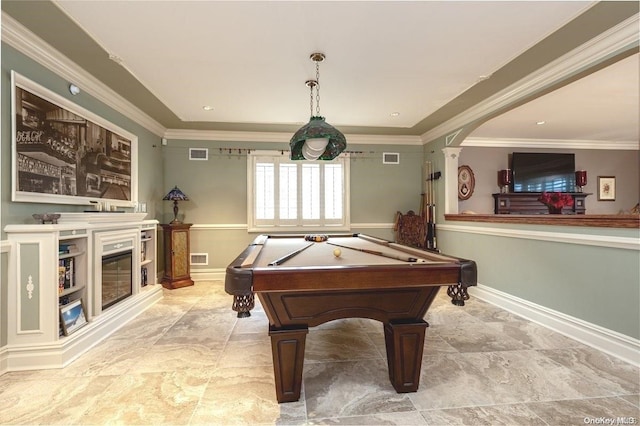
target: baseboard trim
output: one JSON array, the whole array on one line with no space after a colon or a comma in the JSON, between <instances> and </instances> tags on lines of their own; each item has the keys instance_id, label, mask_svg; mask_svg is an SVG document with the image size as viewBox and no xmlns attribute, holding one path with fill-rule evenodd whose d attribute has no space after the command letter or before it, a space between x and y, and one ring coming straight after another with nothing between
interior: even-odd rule
<instances>
[{"instance_id":1,"label":"baseboard trim","mask_svg":"<svg viewBox=\"0 0 640 426\"><path fill-rule=\"evenodd\" d=\"M198 269L197 271L191 270L191 278L195 281L207 281L218 280L225 281L226 269L222 268L212 268L210 269Z\"/></svg>"},{"instance_id":2,"label":"baseboard trim","mask_svg":"<svg viewBox=\"0 0 640 426\"><path fill-rule=\"evenodd\" d=\"M2 346L4 347L0 347L0 376L1 376L9 371L8 368L8 351L7 346Z\"/></svg>"},{"instance_id":3,"label":"baseboard trim","mask_svg":"<svg viewBox=\"0 0 640 426\"><path fill-rule=\"evenodd\" d=\"M8 345L0 350L0 374L10 371L16 371L63 368L112 334L158 301L163 297L161 285L156 285L134 297L130 298L93 320L89 325L82 328L71 336L53 343L21 345Z\"/></svg>"},{"instance_id":4,"label":"baseboard trim","mask_svg":"<svg viewBox=\"0 0 640 426\"><path fill-rule=\"evenodd\" d=\"M477 286L469 289L472 296L492 304L562 334L636 366L640 366L640 340L622 334L545 307L478 283Z\"/></svg>"}]
</instances>

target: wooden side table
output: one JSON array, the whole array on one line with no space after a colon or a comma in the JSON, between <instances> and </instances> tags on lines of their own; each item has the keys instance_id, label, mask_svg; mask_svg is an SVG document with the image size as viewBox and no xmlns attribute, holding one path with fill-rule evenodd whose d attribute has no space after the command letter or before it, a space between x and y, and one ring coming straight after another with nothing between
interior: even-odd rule
<instances>
[{"instance_id":1,"label":"wooden side table","mask_svg":"<svg viewBox=\"0 0 640 426\"><path fill-rule=\"evenodd\" d=\"M177 223L172 223L168 224L162 224L164 240L164 257L165 261L164 274L161 283L165 288L174 289L194 285L194 281L190 278L190 263L189 259L190 253L190 228L193 224Z\"/></svg>"}]
</instances>

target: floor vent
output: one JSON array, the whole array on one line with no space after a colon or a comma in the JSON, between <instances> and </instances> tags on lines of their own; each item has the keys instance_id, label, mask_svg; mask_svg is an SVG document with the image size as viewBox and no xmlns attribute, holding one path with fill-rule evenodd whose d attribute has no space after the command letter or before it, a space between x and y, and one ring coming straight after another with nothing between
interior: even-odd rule
<instances>
[{"instance_id":1,"label":"floor vent","mask_svg":"<svg viewBox=\"0 0 640 426\"><path fill-rule=\"evenodd\" d=\"M191 253L190 256L190 264L193 265L208 265L208 253Z\"/></svg>"}]
</instances>

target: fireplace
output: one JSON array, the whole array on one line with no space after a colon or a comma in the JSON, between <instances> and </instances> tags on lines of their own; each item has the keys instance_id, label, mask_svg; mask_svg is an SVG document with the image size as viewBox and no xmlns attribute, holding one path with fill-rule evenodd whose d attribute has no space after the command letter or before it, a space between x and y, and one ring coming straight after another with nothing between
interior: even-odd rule
<instances>
[{"instance_id":1,"label":"fireplace","mask_svg":"<svg viewBox=\"0 0 640 426\"><path fill-rule=\"evenodd\" d=\"M133 261L132 254L132 250L123 252L102 256L102 308L103 310L123 300L132 295L132 265Z\"/></svg>"}]
</instances>

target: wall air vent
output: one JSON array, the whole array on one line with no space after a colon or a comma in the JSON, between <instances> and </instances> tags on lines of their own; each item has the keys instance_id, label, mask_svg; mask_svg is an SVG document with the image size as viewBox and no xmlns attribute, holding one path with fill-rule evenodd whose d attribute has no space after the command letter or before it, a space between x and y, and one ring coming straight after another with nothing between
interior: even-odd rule
<instances>
[{"instance_id":1,"label":"wall air vent","mask_svg":"<svg viewBox=\"0 0 640 426\"><path fill-rule=\"evenodd\" d=\"M399 153L395 153L385 152L383 154L383 164L399 164Z\"/></svg>"},{"instance_id":2,"label":"wall air vent","mask_svg":"<svg viewBox=\"0 0 640 426\"><path fill-rule=\"evenodd\" d=\"M190 265L208 265L208 253L190 253Z\"/></svg>"},{"instance_id":3,"label":"wall air vent","mask_svg":"<svg viewBox=\"0 0 640 426\"><path fill-rule=\"evenodd\" d=\"M208 149L206 148L189 148L189 160L208 160Z\"/></svg>"}]
</instances>

